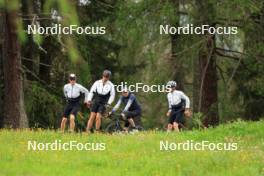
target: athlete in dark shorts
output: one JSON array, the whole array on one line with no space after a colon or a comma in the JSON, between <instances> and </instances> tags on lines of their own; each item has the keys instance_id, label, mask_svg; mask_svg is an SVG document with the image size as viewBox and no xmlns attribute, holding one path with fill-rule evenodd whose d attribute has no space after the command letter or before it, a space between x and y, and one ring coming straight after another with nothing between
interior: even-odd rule
<instances>
[{"instance_id":1,"label":"athlete in dark shorts","mask_svg":"<svg viewBox=\"0 0 264 176\"><path fill-rule=\"evenodd\" d=\"M90 117L87 124L87 132L90 132L93 126L94 120L96 120L96 131L99 131L101 126L101 118L106 109L106 106L108 106L114 101L115 95L115 90L114 86L110 80L111 73L108 69L103 72L103 78L99 80L94 83L89 94L88 99L88 106L91 107L91 112Z\"/></svg>"},{"instance_id":2,"label":"athlete in dark shorts","mask_svg":"<svg viewBox=\"0 0 264 176\"><path fill-rule=\"evenodd\" d=\"M64 95L66 99L67 103L64 110L63 117L61 123L61 129L64 133L65 125L66 127L67 118L70 117L70 131L73 132L75 127L75 123L74 121L78 111L79 111L80 105L81 95L82 93L85 94L85 98L84 102L87 103L88 101L88 95L89 93L87 89L81 85L76 83L76 78L75 74L70 74L69 77L69 83L65 85L63 89Z\"/></svg>"},{"instance_id":3,"label":"athlete in dark shorts","mask_svg":"<svg viewBox=\"0 0 264 176\"><path fill-rule=\"evenodd\" d=\"M121 104L124 104L125 106L125 107L122 111L121 115L123 118L123 119L127 120L125 126L126 129L124 130L128 130L128 128L131 124L132 129L136 129L136 125L137 126L141 124L136 124L134 120L136 119L134 118L139 118L138 123L140 122L141 110L141 108L134 94L130 93L127 88L123 88L122 92L122 96L119 99L117 103L109 114L111 115L113 113L117 111Z\"/></svg>"},{"instance_id":4,"label":"athlete in dark shorts","mask_svg":"<svg viewBox=\"0 0 264 176\"><path fill-rule=\"evenodd\" d=\"M167 87L171 90L170 91L167 95L167 97L169 105L169 110L167 113L167 115L169 118L167 130L170 131L174 129L177 133L179 130L179 124L183 124L184 122L184 113L186 116L190 116L190 109L189 111L190 106L190 102L189 98L181 91L175 89L177 85L175 81L170 81L167 83Z\"/></svg>"},{"instance_id":5,"label":"athlete in dark shorts","mask_svg":"<svg viewBox=\"0 0 264 176\"><path fill-rule=\"evenodd\" d=\"M179 124L183 124L184 122L184 115L185 107L184 100L180 100L182 101L177 105L175 105L171 106L171 111L168 122L169 124L173 124L175 122Z\"/></svg>"}]
</instances>

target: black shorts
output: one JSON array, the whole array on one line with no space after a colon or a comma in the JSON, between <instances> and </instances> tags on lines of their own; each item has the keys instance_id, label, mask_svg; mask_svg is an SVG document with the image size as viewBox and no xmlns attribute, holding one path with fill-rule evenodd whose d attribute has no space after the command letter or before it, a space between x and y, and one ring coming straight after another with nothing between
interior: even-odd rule
<instances>
[{"instance_id":1,"label":"black shorts","mask_svg":"<svg viewBox=\"0 0 264 176\"><path fill-rule=\"evenodd\" d=\"M68 103L65 107L64 111L63 116L64 117L68 118L70 114L72 114L76 117L78 112L80 108L80 104L77 100L77 102L68 102Z\"/></svg>"},{"instance_id":2,"label":"black shorts","mask_svg":"<svg viewBox=\"0 0 264 176\"><path fill-rule=\"evenodd\" d=\"M125 111L124 113L127 118L127 119L132 118L134 118L141 115L141 111L139 110L134 110L130 111Z\"/></svg>"},{"instance_id":3,"label":"black shorts","mask_svg":"<svg viewBox=\"0 0 264 176\"><path fill-rule=\"evenodd\" d=\"M169 119L168 123L171 124L175 123L174 122L183 124L184 122L184 110L182 108L178 108L176 109L172 109L171 114L169 118Z\"/></svg>"},{"instance_id":4,"label":"black shorts","mask_svg":"<svg viewBox=\"0 0 264 176\"><path fill-rule=\"evenodd\" d=\"M125 111L124 113L127 119L129 119L133 118L133 119L137 118L137 119L136 123L134 120L136 126L139 125L138 122L139 120L140 122L141 110L133 110L131 111ZM125 127L129 127L129 125L130 125L128 121L125 122Z\"/></svg>"},{"instance_id":5,"label":"black shorts","mask_svg":"<svg viewBox=\"0 0 264 176\"><path fill-rule=\"evenodd\" d=\"M104 114L103 113L105 112L106 108L106 104L101 102L95 102L97 101L93 102L91 108L91 112L98 113Z\"/></svg>"}]
</instances>

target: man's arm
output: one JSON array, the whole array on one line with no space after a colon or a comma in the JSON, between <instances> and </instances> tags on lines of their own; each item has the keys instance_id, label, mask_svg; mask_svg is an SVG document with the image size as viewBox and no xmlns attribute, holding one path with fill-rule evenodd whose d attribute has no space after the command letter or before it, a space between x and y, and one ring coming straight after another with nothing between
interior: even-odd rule
<instances>
[{"instance_id":1,"label":"man's arm","mask_svg":"<svg viewBox=\"0 0 264 176\"><path fill-rule=\"evenodd\" d=\"M120 106L122 102L122 97L120 97L117 103L112 110L113 113L114 111L115 113L116 109L117 111Z\"/></svg>"},{"instance_id":2,"label":"man's arm","mask_svg":"<svg viewBox=\"0 0 264 176\"><path fill-rule=\"evenodd\" d=\"M129 98L129 99L123 111L122 112L128 111L128 110L131 106L133 102L135 99L135 97L131 95Z\"/></svg>"},{"instance_id":3,"label":"man's arm","mask_svg":"<svg viewBox=\"0 0 264 176\"><path fill-rule=\"evenodd\" d=\"M182 100L183 98L186 102L186 109L189 109L190 107L190 100L188 96L186 96L182 91L181 94L180 93Z\"/></svg>"},{"instance_id":4,"label":"man's arm","mask_svg":"<svg viewBox=\"0 0 264 176\"><path fill-rule=\"evenodd\" d=\"M89 93L88 88L87 90L84 86L80 85L79 84L80 90L81 92L85 94L84 104L85 103L89 102L88 101L88 97Z\"/></svg>"},{"instance_id":5,"label":"man's arm","mask_svg":"<svg viewBox=\"0 0 264 176\"><path fill-rule=\"evenodd\" d=\"M88 95L88 99L87 100L88 102L92 100L95 90L96 90L97 82L95 82L92 86L90 91Z\"/></svg>"},{"instance_id":6,"label":"man's arm","mask_svg":"<svg viewBox=\"0 0 264 176\"><path fill-rule=\"evenodd\" d=\"M169 109L168 112L171 112L172 107L171 104L172 104L171 99L169 93L167 96L168 101L168 105Z\"/></svg>"},{"instance_id":7,"label":"man's arm","mask_svg":"<svg viewBox=\"0 0 264 176\"><path fill-rule=\"evenodd\" d=\"M185 99L186 103L185 112L184 110L184 115L187 117L191 117L192 113L191 115L190 106L190 100L188 96L186 96L182 91L181 96L181 98Z\"/></svg>"},{"instance_id":8,"label":"man's arm","mask_svg":"<svg viewBox=\"0 0 264 176\"><path fill-rule=\"evenodd\" d=\"M167 94L168 104L169 109L166 115L169 117L171 113L172 107L171 106L172 102L171 101L170 94Z\"/></svg>"},{"instance_id":9,"label":"man's arm","mask_svg":"<svg viewBox=\"0 0 264 176\"><path fill-rule=\"evenodd\" d=\"M63 88L63 91L65 98L69 98L67 96L66 84Z\"/></svg>"},{"instance_id":10,"label":"man's arm","mask_svg":"<svg viewBox=\"0 0 264 176\"><path fill-rule=\"evenodd\" d=\"M114 102L115 94L115 89L113 84L111 84L112 88L111 86L110 97L108 101L109 106L111 103L112 105L113 100Z\"/></svg>"}]
</instances>

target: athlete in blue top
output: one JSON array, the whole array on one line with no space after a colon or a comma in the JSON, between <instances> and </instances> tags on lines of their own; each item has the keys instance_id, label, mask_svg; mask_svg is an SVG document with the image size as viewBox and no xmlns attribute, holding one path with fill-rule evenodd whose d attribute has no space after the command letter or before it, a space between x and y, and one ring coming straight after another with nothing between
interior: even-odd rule
<instances>
[{"instance_id":1,"label":"athlete in blue top","mask_svg":"<svg viewBox=\"0 0 264 176\"><path fill-rule=\"evenodd\" d=\"M110 113L110 115L116 111L117 111L121 104L124 104L125 106L121 113L122 118L128 121L125 126L127 128L128 128L130 124L132 128L133 129L137 128L136 127L135 123L133 119L136 117L140 117L141 115L141 107L137 100L135 95L130 92L129 92L127 88L123 88L122 92L122 96L119 99L117 103L114 107Z\"/></svg>"}]
</instances>

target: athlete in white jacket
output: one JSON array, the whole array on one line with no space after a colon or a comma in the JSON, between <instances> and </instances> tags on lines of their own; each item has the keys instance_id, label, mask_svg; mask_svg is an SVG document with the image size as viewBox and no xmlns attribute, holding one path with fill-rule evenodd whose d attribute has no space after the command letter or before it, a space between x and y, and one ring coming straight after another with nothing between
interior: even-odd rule
<instances>
[{"instance_id":1,"label":"athlete in white jacket","mask_svg":"<svg viewBox=\"0 0 264 176\"><path fill-rule=\"evenodd\" d=\"M90 117L87 124L87 132L90 132L93 126L94 120L96 120L96 131L99 131L101 126L101 119L102 115L105 111L107 106L111 105L114 100L115 96L115 88L111 81L109 80L112 73L108 70L104 70L103 74L102 79L98 80L92 85L91 90L88 97L88 104L91 108L91 112Z\"/></svg>"},{"instance_id":2,"label":"athlete in white jacket","mask_svg":"<svg viewBox=\"0 0 264 176\"><path fill-rule=\"evenodd\" d=\"M64 131L68 117L70 117L70 131L73 132L75 127L75 121L74 121L78 111L79 111L80 106L81 94L85 94L85 98L84 103L88 104L88 96L89 92L86 88L81 85L76 83L76 78L75 74L70 74L69 77L69 83L64 86L63 91L64 95L66 99L67 103L65 107L63 117L61 123L61 130Z\"/></svg>"},{"instance_id":3,"label":"athlete in white jacket","mask_svg":"<svg viewBox=\"0 0 264 176\"><path fill-rule=\"evenodd\" d=\"M179 125L184 123L184 113L186 116L190 116L191 114L189 108L190 110L190 101L188 97L182 91L176 90L176 87L177 85L175 81L170 81L167 83L167 87L170 88L170 92L167 95L168 102L169 106L169 111L168 109L167 116L169 117L168 126L167 130L170 131L173 129L177 132L179 131Z\"/></svg>"}]
</instances>

